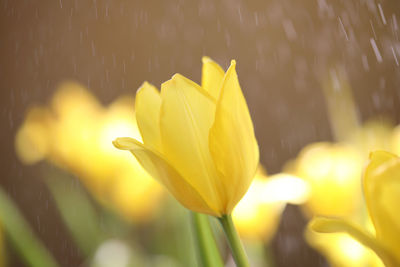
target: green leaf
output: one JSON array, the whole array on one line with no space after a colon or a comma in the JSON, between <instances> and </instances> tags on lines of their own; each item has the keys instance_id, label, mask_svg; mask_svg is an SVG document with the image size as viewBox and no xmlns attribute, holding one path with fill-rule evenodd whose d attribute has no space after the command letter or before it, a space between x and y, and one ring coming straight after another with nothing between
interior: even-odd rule
<instances>
[{"instance_id":1,"label":"green leaf","mask_svg":"<svg viewBox=\"0 0 400 267\"><path fill-rule=\"evenodd\" d=\"M76 182L68 177L56 177L56 175L45 180L55 200L60 213L65 223L72 235L76 243L85 255L88 256L95 252L97 248L106 238L105 233L101 230L99 225L100 219L86 193Z\"/></svg>"},{"instance_id":2,"label":"green leaf","mask_svg":"<svg viewBox=\"0 0 400 267\"><path fill-rule=\"evenodd\" d=\"M39 239L35 235L29 225L25 220L15 204L12 201L6 193L0 187L0 221L5 232L10 241L27 265L34 267L55 267L59 266L58 264Z\"/></svg>"}]
</instances>

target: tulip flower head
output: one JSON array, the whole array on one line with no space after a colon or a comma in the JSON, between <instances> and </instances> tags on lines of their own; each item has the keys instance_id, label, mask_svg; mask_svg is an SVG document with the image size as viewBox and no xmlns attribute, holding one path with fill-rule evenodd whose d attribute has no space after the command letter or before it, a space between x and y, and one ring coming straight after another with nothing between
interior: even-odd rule
<instances>
[{"instance_id":1,"label":"tulip flower head","mask_svg":"<svg viewBox=\"0 0 400 267\"><path fill-rule=\"evenodd\" d=\"M334 218L317 218L312 221L309 228L314 231L321 233L330 233L343 232L347 233L362 244L371 249L379 256L385 265L389 267L400 266L400 256L399 252L400 246L400 216L398 210L398 205L400 202L400 158L390 153L381 151L371 153L369 163L364 172L363 183L365 199L369 214L375 230L371 233L365 229L362 229L357 225L350 221Z\"/></svg>"},{"instance_id":2,"label":"tulip flower head","mask_svg":"<svg viewBox=\"0 0 400 267\"><path fill-rule=\"evenodd\" d=\"M246 192L255 174L259 160L259 151L247 105L241 90L235 68L237 63L233 60L228 70L224 72L220 66L209 58L204 57L203 62L201 86L179 74L175 74L171 79L163 83L160 92L153 86L146 82L141 86L136 95L136 119L144 143L132 138L119 138L114 141L114 145L118 148L131 151L145 169L168 189L180 203L191 210L219 217L231 213L234 207Z\"/></svg>"}]
</instances>

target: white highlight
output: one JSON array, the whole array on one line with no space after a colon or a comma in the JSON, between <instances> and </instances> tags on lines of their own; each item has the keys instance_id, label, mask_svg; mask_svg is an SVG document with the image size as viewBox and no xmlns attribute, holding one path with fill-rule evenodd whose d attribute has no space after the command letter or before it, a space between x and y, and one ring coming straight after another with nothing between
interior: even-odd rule
<instances>
[{"instance_id":1,"label":"white highlight","mask_svg":"<svg viewBox=\"0 0 400 267\"><path fill-rule=\"evenodd\" d=\"M93 261L95 266L102 267L112 267L116 266L123 267L128 267L129 262L131 257L130 253L129 248L126 244L119 240L113 239L115 240L109 240L101 244L95 253Z\"/></svg>"},{"instance_id":2,"label":"white highlight","mask_svg":"<svg viewBox=\"0 0 400 267\"><path fill-rule=\"evenodd\" d=\"M301 179L295 176L289 174L281 173L274 175L270 176L266 181L263 191L263 195L261 198L264 203L279 202L283 202L295 204L301 204L305 202L308 198L310 193L310 187L308 183Z\"/></svg>"}]
</instances>

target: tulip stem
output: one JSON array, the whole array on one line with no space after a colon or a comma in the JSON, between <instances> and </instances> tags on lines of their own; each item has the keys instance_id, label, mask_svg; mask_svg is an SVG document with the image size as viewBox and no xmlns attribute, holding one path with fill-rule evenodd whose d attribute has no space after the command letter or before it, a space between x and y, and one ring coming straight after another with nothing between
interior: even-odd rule
<instances>
[{"instance_id":1,"label":"tulip stem","mask_svg":"<svg viewBox=\"0 0 400 267\"><path fill-rule=\"evenodd\" d=\"M230 215L223 215L222 217L218 218L222 226L226 236L234 259L237 266L238 267L250 267L247 256L244 249L238 234L232 220L232 216Z\"/></svg>"},{"instance_id":2,"label":"tulip stem","mask_svg":"<svg viewBox=\"0 0 400 267\"><path fill-rule=\"evenodd\" d=\"M196 241L199 255L200 263L201 261L201 266L206 267L223 267L224 265L220 255L219 250L215 241L208 217L207 215L201 214L195 212L191 212L194 231Z\"/></svg>"}]
</instances>

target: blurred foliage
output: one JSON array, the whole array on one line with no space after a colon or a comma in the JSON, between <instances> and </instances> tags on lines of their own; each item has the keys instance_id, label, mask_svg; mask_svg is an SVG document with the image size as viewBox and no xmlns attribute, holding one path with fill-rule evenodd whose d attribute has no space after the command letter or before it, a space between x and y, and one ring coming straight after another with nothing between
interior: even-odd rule
<instances>
[{"instance_id":1,"label":"blurred foliage","mask_svg":"<svg viewBox=\"0 0 400 267\"><path fill-rule=\"evenodd\" d=\"M54 171L52 177L48 177L46 181L55 200L58 208L66 225L71 232L78 246L85 255L92 255L100 243L102 243L106 238L106 234L99 224L100 218L99 214L96 211L88 198L83 191L75 181L69 177L55 177L63 175L56 175Z\"/></svg>"},{"instance_id":2,"label":"blurred foliage","mask_svg":"<svg viewBox=\"0 0 400 267\"><path fill-rule=\"evenodd\" d=\"M0 222L8 238L12 243L14 247L20 254L22 259L28 266L37 267L55 267L59 266L58 264L46 248L36 236L30 227L25 221L19 210L3 190L0 187ZM0 260L4 260L3 256Z\"/></svg>"},{"instance_id":3,"label":"blurred foliage","mask_svg":"<svg viewBox=\"0 0 400 267\"><path fill-rule=\"evenodd\" d=\"M7 260L7 256L5 244L3 229L2 228L0 224L0 267L5 267L6 265Z\"/></svg>"}]
</instances>

